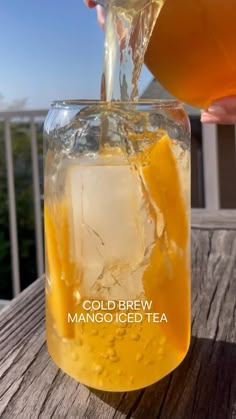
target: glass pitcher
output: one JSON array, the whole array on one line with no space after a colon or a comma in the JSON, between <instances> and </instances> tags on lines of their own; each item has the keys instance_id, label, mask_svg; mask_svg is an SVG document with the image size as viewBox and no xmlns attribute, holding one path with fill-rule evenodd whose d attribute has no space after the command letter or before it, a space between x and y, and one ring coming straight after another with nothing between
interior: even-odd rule
<instances>
[{"instance_id":1,"label":"glass pitcher","mask_svg":"<svg viewBox=\"0 0 236 419\"><path fill-rule=\"evenodd\" d=\"M120 9L119 15L122 22L124 11L134 6L137 11L140 6L145 6L152 2L159 8L158 17L155 13L154 23L149 22L151 33L150 39L145 47L146 51L144 61L148 68L154 76L172 95L185 102L201 108L207 108L213 101L226 96L236 95L236 11L235 0L198 0L134 0L114 0L96 0L106 8L110 5ZM142 32L134 34L137 39Z\"/></svg>"},{"instance_id":2,"label":"glass pitcher","mask_svg":"<svg viewBox=\"0 0 236 419\"><path fill-rule=\"evenodd\" d=\"M235 0L198 0L165 0L163 7L157 19L145 56L145 63L153 74L166 89L179 99L194 106L206 109L213 101L222 97L236 94L236 28L235 24L236 18L236 7Z\"/></svg>"},{"instance_id":3,"label":"glass pitcher","mask_svg":"<svg viewBox=\"0 0 236 419\"><path fill-rule=\"evenodd\" d=\"M99 389L111 391L127 391L141 388L156 382L174 369L186 355L190 339L190 308L189 195L190 187L189 146L190 128L187 116L179 102L175 101L106 102L94 101L66 101L54 103L46 119L44 128L45 150L45 203L44 207L46 254L46 325L48 350L56 364L68 374L86 385Z\"/></svg>"}]
</instances>

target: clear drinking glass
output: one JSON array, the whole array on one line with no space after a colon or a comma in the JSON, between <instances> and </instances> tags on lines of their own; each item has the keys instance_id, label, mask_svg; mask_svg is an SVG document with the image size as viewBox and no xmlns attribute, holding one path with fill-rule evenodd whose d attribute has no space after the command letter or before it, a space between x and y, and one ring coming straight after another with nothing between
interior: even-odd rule
<instances>
[{"instance_id":1,"label":"clear drinking glass","mask_svg":"<svg viewBox=\"0 0 236 419\"><path fill-rule=\"evenodd\" d=\"M189 197L190 187L189 121L180 103L175 101L144 101L136 102L64 101L53 104L45 122L44 132L45 144L45 213L46 269L46 322L48 350L56 364L71 376L85 384L95 388L113 391L127 391L144 387L160 379L174 369L184 358L188 350L190 335Z\"/></svg>"}]
</instances>

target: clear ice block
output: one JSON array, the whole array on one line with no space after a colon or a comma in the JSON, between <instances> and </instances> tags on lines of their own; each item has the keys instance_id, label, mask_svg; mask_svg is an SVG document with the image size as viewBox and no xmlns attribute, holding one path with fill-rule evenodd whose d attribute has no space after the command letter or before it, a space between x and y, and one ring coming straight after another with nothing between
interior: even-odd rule
<instances>
[{"instance_id":1,"label":"clear ice block","mask_svg":"<svg viewBox=\"0 0 236 419\"><path fill-rule=\"evenodd\" d=\"M81 296L109 299L126 299L141 298L143 293L142 275L147 263L148 249L154 239L154 222L150 217L147 204L143 195L143 188L138 171L120 158L110 160L100 157L92 162L88 157L82 157L80 161L70 167L67 174L67 198L70 210L70 244L73 248L72 253L81 273Z\"/></svg>"}]
</instances>

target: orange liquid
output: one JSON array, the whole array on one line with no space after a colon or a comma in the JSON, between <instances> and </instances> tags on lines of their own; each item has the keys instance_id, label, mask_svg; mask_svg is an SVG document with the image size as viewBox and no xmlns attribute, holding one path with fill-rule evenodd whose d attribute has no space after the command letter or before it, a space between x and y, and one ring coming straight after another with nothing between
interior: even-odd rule
<instances>
[{"instance_id":1,"label":"orange liquid","mask_svg":"<svg viewBox=\"0 0 236 419\"><path fill-rule=\"evenodd\" d=\"M116 158L117 150L111 165L112 148L108 156L102 156L101 166L82 166L69 161L64 172L64 192L58 191L50 196L45 182L45 226L47 271L46 299L47 345L52 358L65 372L85 384L100 389L114 391L124 391L137 389L153 383L172 371L183 359L188 349L190 337L190 306L188 191L182 181L188 182L188 163L189 153L164 135L161 139L137 154L130 166L118 164ZM134 312L130 307L123 311L117 308L120 299L152 301L151 309L142 308ZM115 311L98 309L86 311L83 305L86 300L107 305L109 299L116 302ZM113 321L82 321L80 316L88 313L102 315L109 313L113 314ZM117 321L116 314L126 315L142 314L142 321ZM148 321L147 313L165 313L169 322ZM68 321L68 312L72 317L77 316L77 322ZM132 163L139 169L132 171ZM105 267L100 275L101 269L100 262ZM186 178L180 176L181 167L185 167L181 174ZM147 244L147 240L151 240L151 247Z\"/></svg>"},{"instance_id":2,"label":"orange liquid","mask_svg":"<svg viewBox=\"0 0 236 419\"><path fill-rule=\"evenodd\" d=\"M235 0L166 0L155 25L145 57L145 63L153 74L167 90L180 100L195 106L205 108L214 100L226 96L236 94L236 5Z\"/></svg>"}]
</instances>

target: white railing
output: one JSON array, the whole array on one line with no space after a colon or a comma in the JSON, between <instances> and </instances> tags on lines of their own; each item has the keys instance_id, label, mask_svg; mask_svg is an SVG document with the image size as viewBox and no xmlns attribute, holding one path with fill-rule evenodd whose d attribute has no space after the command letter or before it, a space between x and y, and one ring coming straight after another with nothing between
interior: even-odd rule
<instances>
[{"instance_id":1,"label":"white railing","mask_svg":"<svg viewBox=\"0 0 236 419\"><path fill-rule=\"evenodd\" d=\"M27 111L12 111L0 112L0 121L4 122L4 134L6 158L7 181L8 191L9 212L11 251L12 273L12 281L13 295L16 296L20 291L19 255L18 248L17 220L16 211L15 189L14 172L11 131L11 122L15 121L20 122L29 122L30 126L31 152L32 163L33 185L34 206L35 220L36 262L37 260L37 275L41 276L44 271L43 240L40 195L39 170L37 144L37 135L36 126L37 122L44 120L48 110L41 110Z\"/></svg>"},{"instance_id":2,"label":"white railing","mask_svg":"<svg viewBox=\"0 0 236 419\"><path fill-rule=\"evenodd\" d=\"M203 157L204 179L204 185L205 207L208 209L220 209L220 194L219 181L218 158L217 135L217 125L213 124L202 124L202 137Z\"/></svg>"},{"instance_id":3,"label":"white railing","mask_svg":"<svg viewBox=\"0 0 236 419\"><path fill-rule=\"evenodd\" d=\"M220 182L219 159L223 157L219 155L218 150L218 139L217 124L202 124L202 134L203 168L204 176L203 180L204 184L205 208L212 210L216 210L221 208L220 189ZM232 173L232 195L235 191L233 182L236 177L236 126L234 126L234 156L235 164L234 169ZM222 139L226 142L227 138Z\"/></svg>"},{"instance_id":4,"label":"white railing","mask_svg":"<svg viewBox=\"0 0 236 419\"><path fill-rule=\"evenodd\" d=\"M36 257L37 265L37 273L38 277L42 275L44 271L42 220L41 214L39 172L37 142L37 132L36 128L38 121L42 122L47 114L47 110L36 110L32 111L12 111L0 112L0 119L4 124L4 135L6 155L7 182L8 188L11 250L13 295L16 296L20 291L19 257L18 252L17 224L14 175L14 170L12 149L11 124L13 121L22 122L29 122L30 126L31 155L32 161L33 185L34 202L35 224ZM203 158L203 166L204 178L203 182L205 201L205 206L207 209L216 210L220 208L220 197L218 161L217 132L217 127L214 125L203 125L202 130Z\"/></svg>"}]
</instances>

